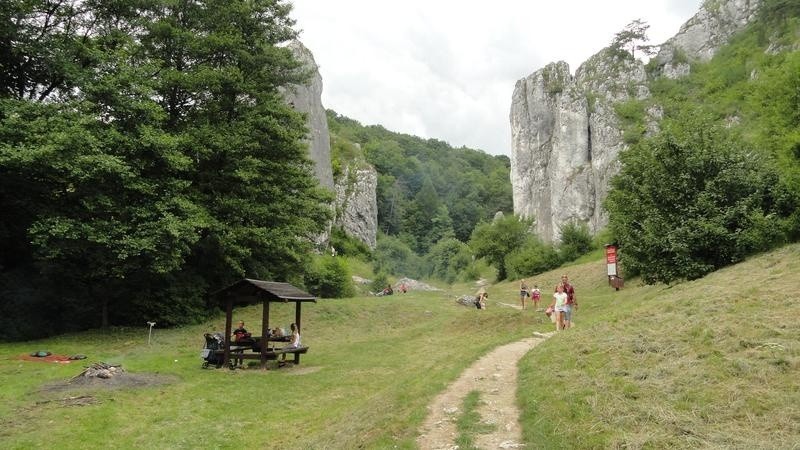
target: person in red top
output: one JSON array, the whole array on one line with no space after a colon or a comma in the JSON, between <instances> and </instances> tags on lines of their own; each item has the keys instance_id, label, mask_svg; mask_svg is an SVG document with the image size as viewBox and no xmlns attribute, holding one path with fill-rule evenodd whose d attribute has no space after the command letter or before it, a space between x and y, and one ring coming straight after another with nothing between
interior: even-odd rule
<instances>
[{"instance_id":1,"label":"person in red top","mask_svg":"<svg viewBox=\"0 0 800 450\"><path fill-rule=\"evenodd\" d=\"M576 310L578 305L576 300L574 288L569 282L568 277L565 273L561 277L561 282L564 286L564 291L567 295L567 305L564 316L564 327L568 329L571 327L571 322L572 314L573 310Z\"/></svg>"}]
</instances>

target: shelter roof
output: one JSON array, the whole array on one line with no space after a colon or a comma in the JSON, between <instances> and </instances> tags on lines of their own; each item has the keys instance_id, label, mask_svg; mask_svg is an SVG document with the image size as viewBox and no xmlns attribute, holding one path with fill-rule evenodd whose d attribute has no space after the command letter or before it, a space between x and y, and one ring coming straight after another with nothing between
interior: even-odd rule
<instances>
[{"instance_id":1,"label":"shelter roof","mask_svg":"<svg viewBox=\"0 0 800 450\"><path fill-rule=\"evenodd\" d=\"M282 282L265 281L245 278L231 285L212 294L222 302L232 299L235 304L250 304L259 302L265 300L269 302L285 302L289 301L298 302L315 302L316 298L312 295L288 283Z\"/></svg>"}]
</instances>

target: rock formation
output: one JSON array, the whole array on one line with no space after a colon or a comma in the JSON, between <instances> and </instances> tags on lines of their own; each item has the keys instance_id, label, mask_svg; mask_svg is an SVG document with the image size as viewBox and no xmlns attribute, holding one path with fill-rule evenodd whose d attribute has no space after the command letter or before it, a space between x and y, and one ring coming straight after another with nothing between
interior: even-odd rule
<instances>
[{"instance_id":1,"label":"rock formation","mask_svg":"<svg viewBox=\"0 0 800 450\"><path fill-rule=\"evenodd\" d=\"M322 79L312 54L300 41L293 41L288 46L298 60L302 62L311 72L311 78L307 85L295 85L283 92L286 101L297 110L306 114L309 133L309 157L314 163L314 173L321 185L335 192L336 200L332 206L335 210L334 224L339 226L348 234L362 241L372 248L376 246L377 224L377 203L376 199L377 171L364 162L352 162L345 168L343 176L338 180L334 180L331 161L331 144L326 112L321 102L322 86ZM319 247L326 245L329 239L329 231L316 238Z\"/></svg>"},{"instance_id":2,"label":"rock formation","mask_svg":"<svg viewBox=\"0 0 800 450\"><path fill-rule=\"evenodd\" d=\"M602 205L608 191L610 179L619 171L618 155L625 147L623 132L616 114L616 105L635 99L642 100L649 96L647 77L643 63L607 47L584 62L572 77L566 62L552 63L517 82L513 93L510 117L512 135L511 166L514 212L522 217L534 217L537 234L546 241L559 241L561 226L571 221L586 223L593 234L609 223ZM757 0L719 0L707 2L696 15L682 26L680 33L666 42L656 58L656 72L674 78L688 72L690 60L709 60L719 47L753 18L757 7ZM658 111L648 111L653 116L658 116Z\"/></svg>"},{"instance_id":3,"label":"rock formation","mask_svg":"<svg viewBox=\"0 0 800 450\"><path fill-rule=\"evenodd\" d=\"M301 43L297 40L290 42L288 46L292 51L295 57L305 65L311 72L312 76L309 82L304 85L295 85L283 91L286 101L297 110L307 115L307 124L309 131L308 139L309 145L309 156L314 164L314 172L315 176L323 187L333 190L334 186L331 162L331 145L326 112L321 101L322 87L322 79L312 53Z\"/></svg>"},{"instance_id":4,"label":"rock formation","mask_svg":"<svg viewBox=\"0 0 800 450\"><path fill-rule=\"evenodd\" d=\"M707 61L711 59L719 48L725 44L733 34L740 30L754 18L759 5L759 0L734 0L718 1L706 1L701 7L698 13L681 26L678 34L661 45L659 52L655 59L661 75L670 78L678 78L689 74L691 61Z\"/></svg>"},{"instance_id":5,"label":"rock formation","mask_svg":"<svg viewBox=\"0 0 800 450\"><path fill-rule=\"evenodd\" d=\"M377 188L377 171L370 165L363 162L351 162L351 164L345 167L343 174L336 182L335 188L336 196L336 213L335 224L339 226L349 235L358 239L366 244L372 249L376 247L377 227L377 217L378 213L376 192Z\"/></svg>"}]
</instances>

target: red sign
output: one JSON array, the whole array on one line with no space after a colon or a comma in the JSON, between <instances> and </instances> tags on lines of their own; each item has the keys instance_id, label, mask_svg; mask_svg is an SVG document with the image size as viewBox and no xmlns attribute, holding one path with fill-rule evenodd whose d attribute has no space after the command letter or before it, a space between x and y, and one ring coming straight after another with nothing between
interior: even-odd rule
<instances>
[{"instance_id":1,"label":"red sign","mask_svg":"<svg viewBox=\"0 0 800 450\"><path fill-rule=\"evenodd\" d=\"M610 264L615 264L617 259L617 248L613 246L607 246L606 249L606 255L607 263Z\"/></svg>"}]
</instances>

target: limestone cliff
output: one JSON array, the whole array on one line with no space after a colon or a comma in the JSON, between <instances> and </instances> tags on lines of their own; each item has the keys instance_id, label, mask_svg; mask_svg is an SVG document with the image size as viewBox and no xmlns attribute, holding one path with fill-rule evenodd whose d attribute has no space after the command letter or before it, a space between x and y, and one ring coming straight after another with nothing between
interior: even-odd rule
<instances>
[{"instance_id":1,"label":"limestone cliff","mask_svg":"<svg viewBox=\"0 0 800 450\"><path fill-rule=\"evenodd\" d=\"M341 227L347 234L360 240L366 244L372 249L376 247L377 225L377 217L378 213L376 192L377 188L377 171L370 165L363 162L359 163L354 161L345 167L343 174L336 182L335 186L336 198L336 213L335 224Z\"/></svg>"},{"instance_id":2,"label":"limestone cliff","mask_svg":"<svg viewBox=\"0 0 800 450\"><path fill-rule=\"evenodd\" d=\"M663 43L655 59L660 74L669 78L677 78L687 75L690 69L690 61L707 61L711 59L719 48L727 42L733 34L740 30L754 18L759 5L759 0L707 0L701 7L697 14L682 25L677 35Z\"/></svg>"},{"instance_id":3,"label":"limestone cliff","mask_svg":"<svg viewBox=\"0 0 800 450\"><path fill-rule=\"evenodd\" d=\"M314 164L314 172L315 176L323 187L333 190L334 186L331 163L331 153L330 138L326 113L321 101L322 87L322 79L312 53L299 41L292 41L288 46L292 51L295 57L305 65L311 72L312 76L308 83L304 85L295 85L283 91L285 100L297 110L307 115L309 155Z\"/></svg>"},{"instance_id":4,"label":"limestone cliff","mask_svg":"<svg viewBox=\"0 0 800 450\"><path fill-rule=\"evenodd\" d=\"M292 86L282 92L286 100L295 109L307 115L309 155L314 164L314 173L321 185L335 192L336 198L332 207L336 211L333 223L328 225L328 231L316 238L317 246L322 247L328 244L330 227L334 224L341 227L346 233L362 241L372 248L376 246L377 224L377 205L376 201L377 175L375 169L363 162L351 162L347 165L341 178L334 181L331 159L331 144L326 112L321 102L322 86L322 79L312 53L300 41L293 41L288 46L298 60L302 62L311 72L311 78L307 84Z\"/></svg>"},{"instance_id":5,"label":"limestone cliff","mask_svg":"<svg viewBox=\"0 0 800 450\"><path fill-rule=\"evenodd\" d=\"M619 170L618 155L625 147L622 130L614 106L632 99L646 99L649 95L647 74L642 62L607 48L588 59L571 75L569 66L564 62L552 63L517 82L513 94L510 115L512 138L511 161L511 178L515 214L535 219L537 234L546 241L559 241L561 227L570 220L586 223L593 234L609 222L602 205L608 191L609 181ZM757 5L757 0L709 0L694 17L681 27L680 33L666 42L656 59L656 73L674 77L688 71L688 61L710 59L719 47L753 18ZM650 111L651 116L658 116L658 111Z\"/></svg>"},{"instance_id":6,"label":"limestone cliff","mask_svg":"<svg viewBox=\"0 0 800 450\"><path fill-rule=\"evenodd\" d=\"M641 62L612 55L607 49L594 56L580 67L573 78L565 61L551 64L516 83L510 116L512 133L511 174L515 214L535 218L537 234L546 240L559 240L561 226L570 221L586 222L593 233L608 222L600 203L607 192L608 180L618 171L617 156L624 145L613 107L615 102L648 96L645 71Z\"/></svg>"}]
</instances>

